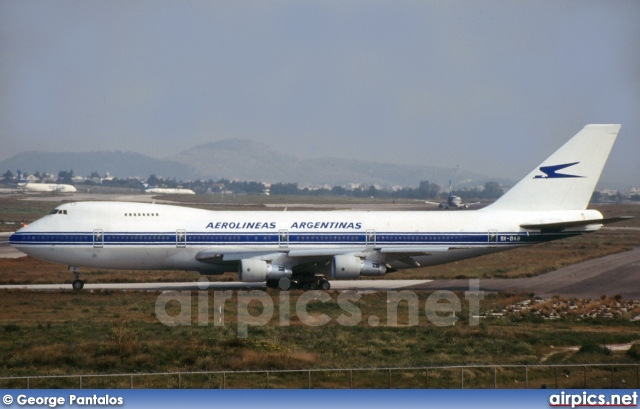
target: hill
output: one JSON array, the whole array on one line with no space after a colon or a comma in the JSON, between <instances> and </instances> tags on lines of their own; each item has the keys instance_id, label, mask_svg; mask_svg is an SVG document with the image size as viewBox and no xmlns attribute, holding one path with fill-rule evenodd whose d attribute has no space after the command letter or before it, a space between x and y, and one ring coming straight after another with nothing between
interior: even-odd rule
<instances>
[{"instance_id":1,"label":"hill","mask_svg":"<svg viewBox=\"0 0 640 409\"><path fill-rule=\"evenodd\" d=\"M509 185L510 180L495 180L482 175L457 168L448 168L394 164L358 159L349 160L337 158L303 158L281 153L276 149L258 142L240 139L228 139L193 147L166 159L159 159L132 152L44 152L30 151L21 153L0 162L0 172L21 170L30 173L37 171L55 173L61 170L73 170L75 175L88 175L95 170L102 175L108 172L114 176L121 178L140 176L146 178L152 174L182 180L223 178L250 181L295 183L321 185L345 185L349 183L377 184L386 187L394 185L413 186L424 180L446 187L450 179L456 188L479 186L490 180Z\"/></svg>"},{"instance_id":2,"label":"hill","mask_svg":"<svg viewBox=\"0 0 640 409\"><path fill-rule=\"evenodd\" d=\"M158 159L132 152L48 152L29 151L20 153L0 162L0 168L3 174L7 169L15 173L17 169L29 173L37 171L57 174L61 170L73 170L75 175L88 175L95 171L103 175L108 172L113 176L121 178L140 176L145 178L154 173L158 176L173 177L179 179L191 179L194 175L193 169L187 164Z\"/></svg>"},{"instance_id":3,"label":"hill","mask_svg":"<svg viewBox=\"0 0 640 409\"><path fill-rule=\"evenodd\" d=\"M278 182L341 185L349 183L379 184L383 186L402 185L416 185L424 179L446 187L450 178L457 188L480 185L491 178L461 169L426 166L401 165L361 160L350 160L335 158L301 158L284 154L269 146L255 141L236 139L228 139L197 146L170 157L173 161L192 165L199 177L222 177L230 179ZM508 179L500 181L509 184Z\"/></svg>"}]
</instances>

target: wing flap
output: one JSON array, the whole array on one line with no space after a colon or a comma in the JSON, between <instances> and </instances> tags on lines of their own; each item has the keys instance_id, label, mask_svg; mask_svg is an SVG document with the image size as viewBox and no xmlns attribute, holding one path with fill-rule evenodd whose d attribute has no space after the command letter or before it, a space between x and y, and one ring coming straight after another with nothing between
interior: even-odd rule
<instances>
[{"instance_id":1,"label":"wing flap","mask_svg":"<svg viewBox=\"0 0 640 409\"><path fill-rule=\"evenodd\" d=\"M231 252L227 253L219 250L204 250L196 253L195 259L202 262L216 264L214 263L219 263L233 261L238 261L244 259L267 256L279 252L269 251L261 251Z\"/></svg>"},{"instance_id":2,"label":"wing flap","mask_svg":"<svg viewBox=\"0 0 640 409\"><path fill-rule=\"evenodd\" d=\"M374 251L386 254L400 254L404 255L419 254L427 254L435 252L449 251L449 246L431 246L400 246L373 248L374 247L349 248L299 249L272 251L254 251L250 250L244 251L236 251L224 252L219 249L205 250L198 252L195 257L198 261L209 263L219 263L233 261L238 261L243 259L268 256L275 254L286 254L290 257L294 258L317 257L332 257L337 255L352 254L365 254Z\"/></svg>"}]
</instances>

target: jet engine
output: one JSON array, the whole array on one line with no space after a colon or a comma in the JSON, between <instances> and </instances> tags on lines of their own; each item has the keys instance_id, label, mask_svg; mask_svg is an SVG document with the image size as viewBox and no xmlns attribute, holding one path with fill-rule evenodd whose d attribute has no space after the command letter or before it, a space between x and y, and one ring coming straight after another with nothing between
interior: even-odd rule
<instances>
[{"instance_id":1,"label":"jet engine","mask_svg":"<svg viewBox=\"0 0 640 409\"><path fill-rule=\"evenodd\" d=\"M290 278L292 275L292 271L289 267L281 265L275 265L263 260L253 259L242 259L239 263L239 268L238 272L240 280L244 282L260 282L268 280L277 280L284 277Z\"/></svg>"},{"instance_id":2,"label":"jet engine","mask_svg":"<svg viewBox=\"0 0 640 409\"><path fill-rule=\"evenodd\" d=\"M357 279L360 275L367 276L380 276L386 274L386 268L385 264L379 262L364 260L356 256L338 255L333 257L331 265L331 278L336 279Z\"/></svg>"}]
</instances>

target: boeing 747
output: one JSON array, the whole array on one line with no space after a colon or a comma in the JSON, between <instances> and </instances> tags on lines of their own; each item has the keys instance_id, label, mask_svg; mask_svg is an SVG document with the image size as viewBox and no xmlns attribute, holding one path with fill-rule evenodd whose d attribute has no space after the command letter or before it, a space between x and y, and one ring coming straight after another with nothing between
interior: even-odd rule
<instances>
[{"instance_id":1,"label":"boeing 747","mask_svg":"<svg viewBox=\"0 0 640 409\"><path fill-rule=\"evenodd\" d=\"M28 255L47 261L68 265L77 274L72 288L81 289L84 284L79 278L79 268L143 270L194 270L206 275L236 272L242 282L266 282L268 286L275 286L281 278L287 278L306 288L330 289L330 280L355 279L364 276L380 276L402 269L441 264L538 243L571 237L598 230L604 224L622 220L618 218L604 219L599 211L586 209L621 125L588 125L578 133L493 204L481 209L461 212L349 211L212 211L166 205L122 202L82 202L59 205L48 215L19 230L10 237L10 244Z\"/></svg>"}]
</instances>

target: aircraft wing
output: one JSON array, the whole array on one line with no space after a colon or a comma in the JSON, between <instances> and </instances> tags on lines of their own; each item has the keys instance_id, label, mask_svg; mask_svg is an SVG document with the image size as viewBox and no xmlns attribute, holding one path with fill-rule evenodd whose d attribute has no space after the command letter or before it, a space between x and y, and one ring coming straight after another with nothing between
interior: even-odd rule
<instances>
[{"instance_id":1,"label":"aircraft wing","mask_svg":"<svg viewBox=\"0 0 640 409\"><path fill-rule=\"evenodd\" d=\"M591 225L601 225L613 223L631 219L634 217L630 216L620 216L616 217L599 219L583 220L560 222L548 222L525 224L520 225L520 227L530 230L546 230L561 231L569 228L580 227Z\"/></svg>"},{"instance_id":2,"label":"aircraft wing","mask_svg":"<svg viewBox=\"0 0 640 409\"><path fill-rule=\"evenodd\" d=\"M359 249L332 248L310 249L283 249L277 252L271 251L261 251L233 249L227 252L222 252L219 250L204 250L197 253L195 257L198 261L215 264L229 262L235 262L244 259L255 258L268 259L285 254L291 258L301 258L301 263L310 258L329 258L334 256L347 254L354 255L365 256L369 253L376 251L386 255L390 258L406 257L413 255L424 255L436 252L449 251L449 246L432 246L399 246L363 247Z\"/></svg>"}]
</instances>

